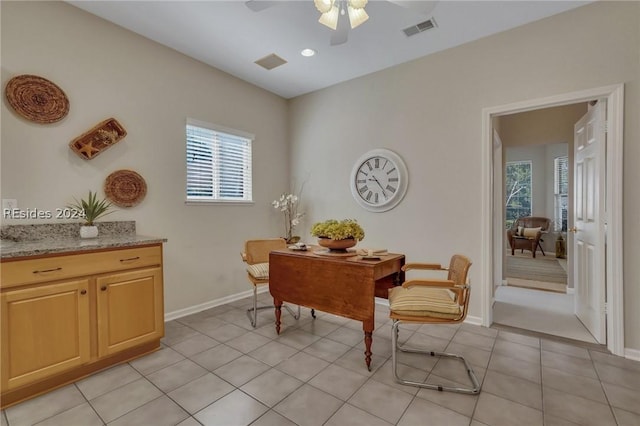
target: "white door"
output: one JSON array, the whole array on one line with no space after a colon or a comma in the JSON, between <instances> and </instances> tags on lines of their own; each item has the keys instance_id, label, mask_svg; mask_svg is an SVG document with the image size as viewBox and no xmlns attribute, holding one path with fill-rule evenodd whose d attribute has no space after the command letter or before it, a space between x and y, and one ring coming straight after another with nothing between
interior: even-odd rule
<instances>
[{"instance_id":1,"label":"white door","mask_svg":"<svg viewBox=\"0 0 640 426\"><path fill-rule=\"evenodd\" d=\"M574 160L575 164L574 185L574 225L571 229L573 236L575 303L575 314L600 344L606 343L605 290L605 212L606 139L605 127L606 101L599 101L574 125Z\"/></svg>"}]
</instances>

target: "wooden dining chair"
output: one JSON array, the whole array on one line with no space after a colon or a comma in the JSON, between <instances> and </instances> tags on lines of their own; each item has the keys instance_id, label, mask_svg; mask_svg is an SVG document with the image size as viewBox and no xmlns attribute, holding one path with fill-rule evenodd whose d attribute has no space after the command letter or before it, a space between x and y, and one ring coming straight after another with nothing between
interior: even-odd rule
<instances>
[{"instance_id":1,"label":"wooden dining chair","mask_svg":"<svg viewBox=\"0 0 640 426\"><path fill-rule=\"evenodd\" d=\"M287 247L285 239L279 238L272 238L270 239L257 239L245 241L244 250L241 254L243 260L247 265L247 273L249 281L253 284L253 307L247 310L247 314L250 320L252 327L256 328L257 324L257 311L268 308L275 309L273 305L267 306L257 306L257 289L259 285L269 284L269 253L274 250L284 249ZM290 307L283 305L291 314L297 320L300 316L300 306L298 306L297 314L292 311Z\"/></svg>"},{"instance_id":2,"label":"wooden dining chair","mask_svg":"<svg viewBox=\"0 0 640 426\"><path fill-rule=\"evenodd\" d=\"M457 254L451 257L449 268L443 268L440 264L408 263L403 266L403 271L416 270L443 270L448 271L447 279L413 279L406 281L400 286L389 289L390 318L392 319L392 365L394 377L397 382L406 385L442 391L448 391L469 394L476 394L480 392L480 385L471 365L461 355L422 349L408 348L398 344L399 327L401 323L414 324L448 324L462 322L466 317L469 303L470 287L468 279L468 273L471 263L469 259L462 255ZM463 362L473 387L461 387L417 382L401 378L398 374L398 351L457 359Z\"/></svg>"}]
</instances>

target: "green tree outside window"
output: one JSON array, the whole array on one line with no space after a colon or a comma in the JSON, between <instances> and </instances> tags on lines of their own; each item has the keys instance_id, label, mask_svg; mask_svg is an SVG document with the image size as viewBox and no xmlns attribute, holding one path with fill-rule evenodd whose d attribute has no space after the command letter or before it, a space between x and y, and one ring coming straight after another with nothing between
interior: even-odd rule
<instances>
[{"instance_id":1,"label":"green tree outside window","mask_svg":"<svg viewBox=\"0 0 640 426\"><path fill-rule=\"evenodd\" d=\"M510 229L515 220L524 216L530 216L532 211L531 207L532 181L532 161L514 161L506 163L505 172L505 223L506 229Z\"/></svg>"}]
</instances>

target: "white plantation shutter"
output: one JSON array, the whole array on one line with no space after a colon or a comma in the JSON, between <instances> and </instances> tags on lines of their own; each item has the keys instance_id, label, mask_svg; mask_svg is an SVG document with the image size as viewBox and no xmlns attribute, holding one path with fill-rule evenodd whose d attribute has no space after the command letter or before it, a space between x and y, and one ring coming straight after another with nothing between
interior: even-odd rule
<instances>
[{"instance_id":1,"label":"white plantation shutter","mask_svg":"<svg viewBox=\"0 0 640 426\"><path fill-rule=\"evenodd\" d=\"M568 194L568 156L562 156L554 158L555 180L555 194Z\"/></svg>"},{"instance_id":2,"label":"white plantation shutter","mask_svg":"<svg viewBox=\"0 0 640 426\"><path fill-rule=\"evenodd\" d=\"M187 201L206 202L222 202L229 201L252 202L252 152L251 147L254 136L243 132L189 119L186 128Z\"/></svg>"},{"instance_id":3,"label":"white plantation shutter","mask_svg":"<svg viewBox=\"0 0 640 426\"><path fill-rule=\"evenodd\" d=\"M567 228L568 202L568 155L554 158L554 211L554 230L559 231L566 232Z\"/></svg>"}]
</instances>

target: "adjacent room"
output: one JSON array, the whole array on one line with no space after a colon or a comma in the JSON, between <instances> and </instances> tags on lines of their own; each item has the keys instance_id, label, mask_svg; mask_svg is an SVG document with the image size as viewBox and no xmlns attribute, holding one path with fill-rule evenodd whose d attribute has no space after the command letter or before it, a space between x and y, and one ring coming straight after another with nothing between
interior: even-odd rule
<instances>
[{"instance_id":1,"label":"adjacent room","mask_svg":"<svg viewBox=\"0 0 640 426\"><path fill-rule=\"evenodd\" d=\"M371 425L640 424L640 238L640 170L634 164L640 153L640 3L632 1L526 1L241 0L235 1L0 1L0 64L2 88L0 143L0 194L2 201L0 240L0 425Z\"/></svg>"}]
</instances>

